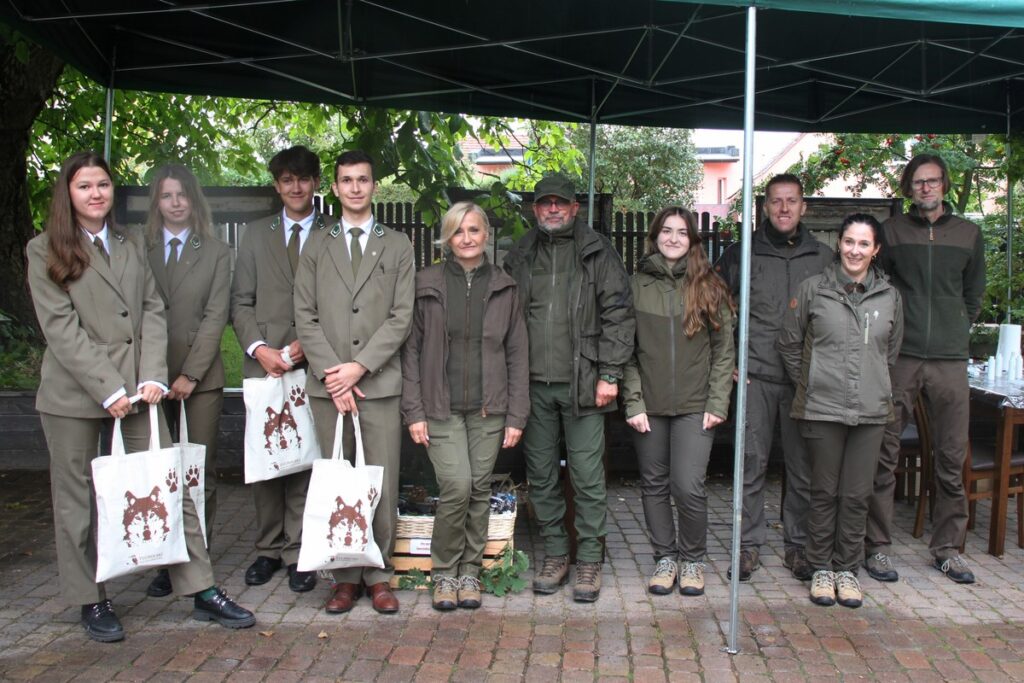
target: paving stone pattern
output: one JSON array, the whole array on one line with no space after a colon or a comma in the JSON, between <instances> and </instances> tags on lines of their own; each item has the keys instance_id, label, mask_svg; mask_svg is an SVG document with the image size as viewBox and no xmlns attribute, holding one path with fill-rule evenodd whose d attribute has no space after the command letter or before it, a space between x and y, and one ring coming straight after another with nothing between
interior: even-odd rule
<instances>
[{"instance_id":1,"label":"paving stone pattern","mask_svg":"<svg viewBox=\"0 0 1024 683\"><path fill-rule=\"evenodd\" d=\"M440 614L432 610L426 592L399 592L402 609L397 616L376 615L364 597L348 615L329 616L320 609L329 589L323 581L313 593L291 594L282 571L266 586L246 588L242 574L253 557L253 511L248 493L235 475L222 480L220 510L213 552L218 580L240 603L257 611L257 627L234 632L190 619L191 600L145 597L149 574L111 581L108 590L128 633L125 642L103 645L87 640L78 623L78 608L64 606L58 599L47 472L0 471L0 680L305 681L792 681L800 680L991 681L1024 680L1024 552L1013 543L1016 519L1010 518L1007 556L998 560L984 553L987 506L981 504L978 528L969 534L967 555L979 580L975 586L957 586L929 566L926 539L911 538L912 506L897 504L900 529L893 552L902 580L884 585L862 575L866 598L863 609L821 608L808 602L808 586L793 579L782 566L778 513L779 479L770 479L769 545L763 549L763 567L740 591L739 654L723 653L729 626L727 567L731 513L731 480L716 478L710 482L711 526L705 597L649 596L643 586L654 561L645 535L638 489L627 481L610 485L608 547L601 598L595 604L575 605L568 590L543 598L528 591L500 599L487 595L481 610ZM515 543L535 560L540 537L525 515L520 515Z\"/></svg>"}]
</instances>

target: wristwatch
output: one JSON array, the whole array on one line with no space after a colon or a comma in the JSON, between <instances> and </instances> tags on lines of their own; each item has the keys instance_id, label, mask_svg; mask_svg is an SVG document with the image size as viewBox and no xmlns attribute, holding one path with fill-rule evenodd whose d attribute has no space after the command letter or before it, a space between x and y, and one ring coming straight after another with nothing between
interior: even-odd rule
<instances>
[{"instance_id":1,"label":"wristwatch","mask_svg":"<svg viewBox=\"0 0 1024 683\"><path fill-rule=\"evenodd\" d=\"M618 384L618 378L607 374L602 374L598 377L604 381L611 384Z\"/></svg>"},{"instance_id":2,"label":"wristwatch","mask_svg":"<svg viewBox=\"0 0 1024 683\"><path fill-rule=\"evenodd\" d=\"M195 377L185 374L186 379L190 381L190 382L197 383L199 382L199 379Z\"/></svg>"}]
</instances>

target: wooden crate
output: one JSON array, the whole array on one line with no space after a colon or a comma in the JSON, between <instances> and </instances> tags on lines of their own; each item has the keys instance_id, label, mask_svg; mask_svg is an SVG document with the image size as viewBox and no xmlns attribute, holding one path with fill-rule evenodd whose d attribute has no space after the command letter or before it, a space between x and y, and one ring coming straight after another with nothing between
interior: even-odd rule
<instances>
[{"instance_id":1,"label":"wooden crate","mask_svg":"<svg viewBox=\"0 0 1024 683\"><path fill-rule=\"evenodd\" d=\"M414 554L410 552L415 542L430 539L419 539L397 538L395 545L395 549L392 561L395 568L395 574L391 580L391 588L398 588L401 576L407 575L410 570L417 569L429 577L432 567L432 562L429 554ZM488 541L485 546L482 564L485 569L493 565L506 546L513 547L513 538Z\"/></svg>"}]
</instances>

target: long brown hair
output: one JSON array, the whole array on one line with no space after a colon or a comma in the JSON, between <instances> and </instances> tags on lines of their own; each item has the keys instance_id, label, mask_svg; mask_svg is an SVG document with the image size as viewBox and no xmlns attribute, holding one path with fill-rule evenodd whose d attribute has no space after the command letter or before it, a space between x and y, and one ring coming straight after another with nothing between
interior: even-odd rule
<instances>
[{"instance_id":1,"label":"long brown hair","mask_svg":"<svg viewBox=\"0 0 1024 683\"><path fill-rule=\"evenodd\" d=\"M707 325L716 331L721 328L720 309L724 302L733 314L737 310L725 282L712 269L702 243L695 215L687 209L675 205L660 210L651 222L646 239L646 254L658 253L657 239L667 219L672 216L680 216L686 225L689 248L686 255L686 275L683 293L684 307L683 331L690 339Z\"/></svg>"},{"instance_id":2,"label":"long brown hair","mask_svg":"<svg viewBox=\"0 0 1024 683\"><path fill-rule=\"evenodd\" d=\"M191 230L193 234L205 239L212 237L212 221L210 209L197 179L188 168L180 164L165 164L156 169L150 184L149 207L146 229L146 236L154 242L160 242L164 220L159 208L159 201L163 180L172 179L179 181L191 205Z\"/></svg>"},{"instance_id":3,"label":"long brown hair","mask_svg":"<svg viewBox=\"0 0 1024 683\"><path fill-rule=\"evenodd\" d=\"M48 235L49 253L47 272L51 280L64 289L71 283L80 278L90 263L91 255L86 249L71 200L69 187L76 174L84 167L97 167L102 169L113 182L113 177L106 161L93 151L83 151L72 155L63 164L57 181L54 186L49 212L45 228ZM114 230L112 210L104 219L109 229Z\"/></svg>"}]
</instances>

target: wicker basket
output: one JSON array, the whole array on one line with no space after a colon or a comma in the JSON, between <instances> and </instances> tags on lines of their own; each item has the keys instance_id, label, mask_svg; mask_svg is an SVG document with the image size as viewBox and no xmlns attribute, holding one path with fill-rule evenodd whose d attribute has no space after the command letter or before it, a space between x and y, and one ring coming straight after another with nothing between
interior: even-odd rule
<instances>
[{"instance_id":1,"label":"wicker basket","mask_svg":"<svg viewBox=\"0 0 1024 683\"><path fill-rule=\"evenodd\" d=\"M434 521L434 516L398 515L397 519L396 538L431 538ZM516 517L516 511L504 513L490 514L488 526L488 540L502 540L512 538Z\"/></svg>"}]
</instances>

